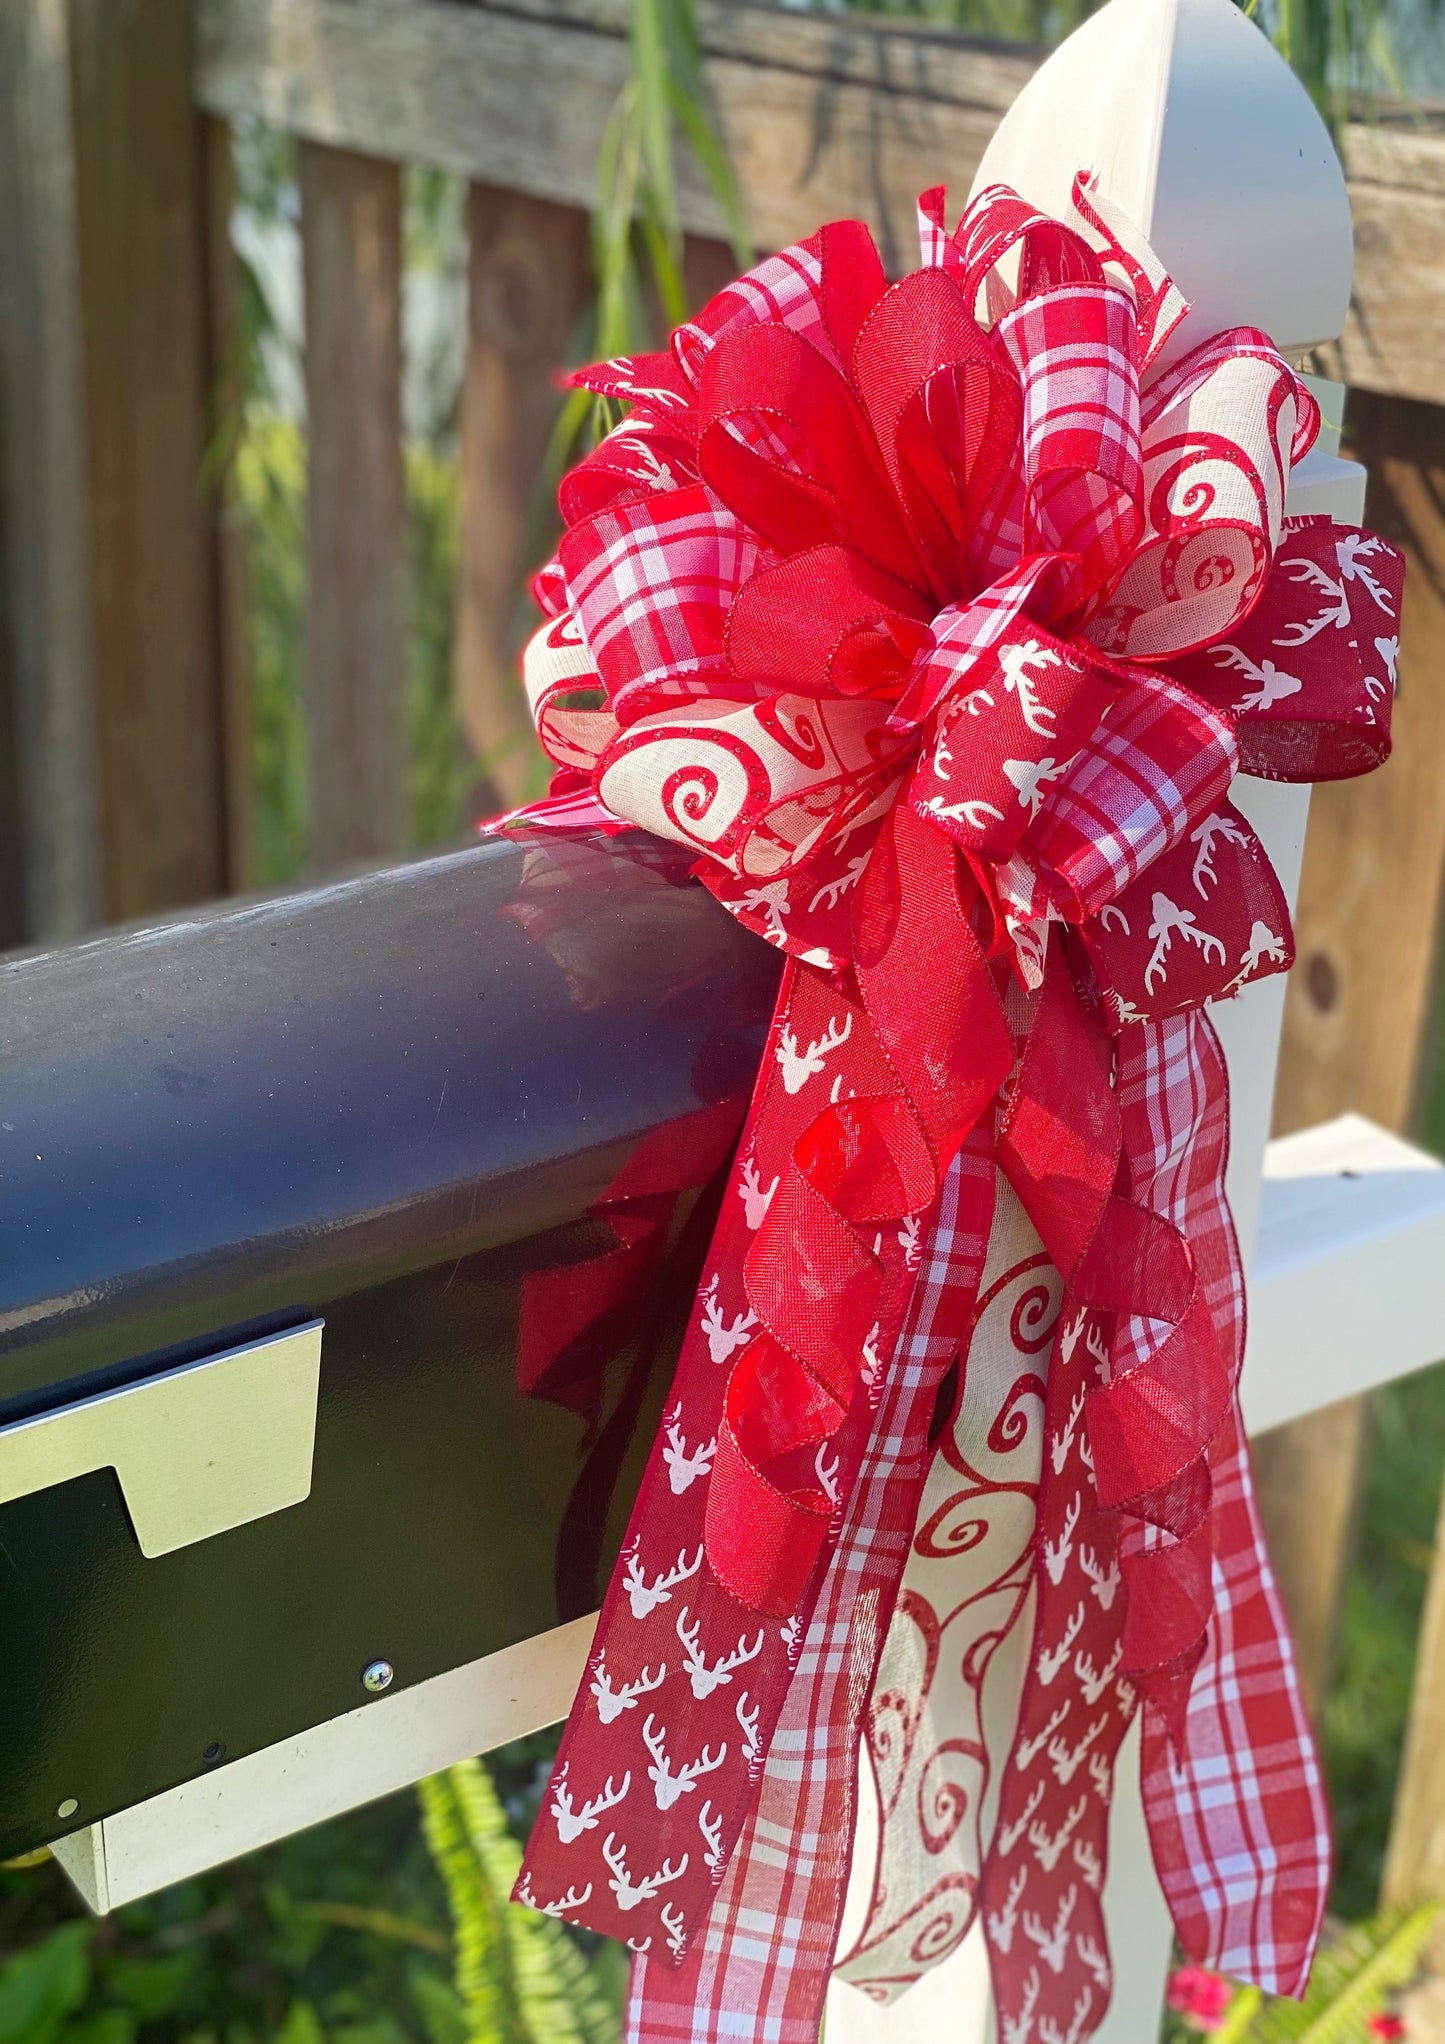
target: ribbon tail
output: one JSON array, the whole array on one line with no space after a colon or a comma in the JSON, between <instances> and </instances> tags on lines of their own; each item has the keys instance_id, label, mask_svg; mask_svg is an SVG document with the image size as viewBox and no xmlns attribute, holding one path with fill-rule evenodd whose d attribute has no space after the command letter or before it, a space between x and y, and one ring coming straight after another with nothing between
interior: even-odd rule
<instances>
[{"instance_id":1,"label":"ribbon tail","mask_svg":"<svg viewBox=\"0 0 1445 2044\"><path fill-rule=\"evenodd\" d=\"M991 1779L1008 1755L990 1748L983 1688L997 1652L1012 1649L1032 1581L1036 1496L1042 1464L1047 1360L1060 1309L1062 1285L1008 1182L998 1176L993 1229L955 1405L938 1437L870 1710L865 1761L874 1785L879 1818L867 1869L853 1869L854 1891L865 1885L869 1903L851 1948L834 1970L877 2003L889 2003L959 1949L974 1919L983 1857L981 1821Z\"/></svg>"},{"instance_id":2,"label":"ribbon tail","mask_svg":"<svg viewBox=\"0 0 1445 2044\"><path fill-rule=\"evenodd\" d=\"M1215 1611L1207 1649L1190 1694L1182 1752L1175 1752L1162 1721L1146 1715L1142 1763L1143 1796L1154 1860L1182 1948L1194 1961L1284 1996L1303 1993L1320 1935L1331 1876L1330 1830L1321 1772L1299 1682L1288 1625L1265 1547L1242 1426L1236 1411L1216 1444L1213 1458L1216 1517ZM1213 1785L1226 1766L1234 1789L1222 1800Z\"/></svg>"},{"instance_id":3,"label":"ribbon tail","mask_svg":"<svg viewBox=\"0 0 1445 2044\"><path fill-rule=\"evenodd\" d=\"M1142 1766L1143 1795L1155 1862L1183 1949L1196 1961L1280 1995L1302 1992L1319 1937L1331 1875L1330 1828L1318 1758L1254 1494L1249 1455L1237 1401L1210 1448L1213 1489L1213 1615L1176 1751L1163 1720L1146 1712ZM1125 1087L1125 1128L1134 1156L1135 1184L1188 1236L1224 1354L1236 1362L1244 1345L1244 1285L1235 1234L1225 1195L1228 1103L1223 1054L1207 1018L1196 1016L1161 1026L1151 1053L1144 1030L1132 1078L1147 1059L1178 1076L1146 1102L1137 1084ZM1188 1093L1209 1102L1194 1139L1181 1154L1171 1139ZM1226 1765L1234 1791L1222 1799L1214 1786Z\"/></svg>"},{"instance_id":4,"label":"ribbon tail","mask_svg":"<svg viewBox=\"0 0 1445 2044\"><path fill-rule=\"evenodd\" d=\"M815 2044L833 1963L851 1857L861 1727L910 1545L930 1449L929 1431L939 1387L970 1322L989 1236L994 1194L991 1126L971 1135L946 1175L936 1210L921 1229L923 1256L891 1367L880 1377L867 1448L800 1652L776 1734L761 1769L758 1793L709 1915L680 1966L659 1963L656 1948L634 1963L628 2044L677 2044L678 2037L726 2037L730 2044Z\"/></svg>"}]
</instances>

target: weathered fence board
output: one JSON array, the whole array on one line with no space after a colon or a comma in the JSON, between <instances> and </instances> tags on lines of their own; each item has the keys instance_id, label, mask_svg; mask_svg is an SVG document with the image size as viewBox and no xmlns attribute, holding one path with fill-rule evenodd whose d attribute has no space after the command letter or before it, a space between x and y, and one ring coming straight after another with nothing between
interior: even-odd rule
<instances>
[{"instance_id":1,"label":"weathered fence board","mask_svg":"<svg viewBox=\"0 0 1445 2044\"><path fill-rule=\"evenodd\" d=\"M477 179L580 207L591 203L602 128L628 71L621 0L520 0L520 4L463 6L432 0L196 0L199 99L213 114L261 116L314 140L402 159L439 163ZM757 242L777 246L844 212L869 218L895 268L912 260L914 196L944 178L961 199L995 124L1036 65L1037 54L891 20L797 16L718 0L701 9L708 73ZM1445 133L1362 121L1346 136L1359 240L1355 317L1327 372L1362 387L1445 402L1445 359L1433 342L1445 313ZM682 164L681 207L689 229L717 236L724 228L716 203L690 162Z\"/></svg>"},{"instance_id":2,"label":"weathered fence board","mask_svg":"<svg viewBox=\"0 0 1445 2044\"><path fill-rule=\"evenodd\" d=\"M583 207L591 204L602 131L629 70L623 10L616 5L507 8L450 5L441 0L197 0L198 96L208 109L227 118L256 114L315 140L444 165L476 179ZM751 231L760 245L779 245L843 212L862 211L882 229L896 262L914 261L913 203L919 188L942 177L964 189L998 120L1036 64L1035 55L899 24L803 17L715 2L701 11L709 78L743 191ZM718 237L726 228L716 202L691 161L679 165L683 223L694 232Z\"/></svg>"},{"instance_id":3,"label":"weathered fence board","mask_svg":"<svg viewBox=\"0 0 1445 2044\"><path fill-rule=\"evenodd\" d=\"M209 335L204 274L204 183L200 125L192 105L188 0L132 0L122 9L97 0L25 0L0 20L0 88L9 100L0 119L0 405L6 454L7 603L18 831L11 855L25 870L6 903L6 939L57 935L214 896L227 886L211 494L206 483Z\"/></svg>"},{"instance_id":4,"label":"weathered fence board","mask_svg":"<svg viewBox=\"0 0 1445 2044\"><path fill-rule=\"evenodd\" d=\"M3 460L4 607L9 653L7 724L14 745L13 815L19 825L6 849L19 865L3 879L4 940L72 934L92 925L101 912L99 833L93 749L93 683L75 179L66 0L21 0L0 10L0 456Z\"/></svg>"},{"instance_id":5,"label":"weathered fence board","mask_svg":"<svg viewBox=\"0 0 1445 2044\"><path fill-rule=\"evenodd\" d=\"M458 574L454 688L460 718L486 781L501 805L513 806L537 790L534 736L517 675L517 616L524 572L538 563L525 557L537 500L537 485L558 406L553 367L565 358L589 290L588 217L579 209L484 185L473 185L469 198L468 340L461 420L463 535Z\"/></svg>"},{"instance_id":6,"label":"weathered fence board","mask_svg":"<svg viewBox=\"0 0 1445 2044\"><path fill-rule=\"evenodd\" d=\"M311 864L318 871L398 853L406 843L404 483L402 464L400 291L401 235L400 173L393 163L303 143L299 153L305 284L308 433L308 719Z\"/></svg>"},{"instance_id":7,"label":"weathered fence board","mask_svg":"<svg viewBox=\"0 0 1445 2044\"><path fill-rule=\"evenodd\" d=\"M206 472L210 376L202 138L190 94L190 18L187 0L70 0L90 563L97 755L102 821L105 914L117 921L217 896L227 885L214 537Z\"/></svg>"},{"instance_id":8,"label":"weathered fence board","mask_svg":"<svg viewBox=\"0 0 1445 2044\"><path fill-rule=\"evenodd\" d=\"M1359 388L1445 403L1445 358L1438 341L1445 322L1445 132L1382 121L1357 123L1348 130L1345 149L1355 227L1356 271L1352 313L1339 346L1320 353L1330 375Z\"/></svg>"},{"instance_id":9,"label":"weathered fence board","mask_svg":"<svg viewBox=\"0 0 1445 2044\"><path fill-rule=\"evenodd\" d=\"M1395 1088L1403 1112L1419 1115L1429 1053L1438 1049L1438 1030L1430 1020L1437 996L1445 862L1445 789L1439 769L1445 743L1445 415L1437 408L1367 398L1352 400L1350 418L1355 438L1373 449L1378 477L1369 508L1377 523L1408 550L1410 569L1402 628L1405 653L1396 715L1397 749L1378 796L1390 798L1391 835L1379 841L1341 854L1337 878L1370 904L1369 925L1355 940L1354 971L1363 970L1366 940L1376 961L1371 991L1356 991L1367 1029L1357 1090ZM1445 1530L1437 1536L1419 1647L1410 1721L1396 1794L1383 1897L1389 1903L1445 1892Z\"/></svg>"}]
</instances>

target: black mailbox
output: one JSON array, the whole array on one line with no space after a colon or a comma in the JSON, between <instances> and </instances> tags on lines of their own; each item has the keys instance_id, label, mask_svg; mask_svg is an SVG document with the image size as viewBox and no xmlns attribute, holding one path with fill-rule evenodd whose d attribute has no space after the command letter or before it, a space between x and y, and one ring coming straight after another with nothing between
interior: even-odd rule
<instances>
[{"instance_id":1,"label":"black mailbox","mask_svg":"<svg viewBox=\"0 0 1445 2044\"><path fill-rule=\"evenodd\" d=\"M71 1833L405 1690L593 1610L651 1439L776 985L778 961L687 880L687 860L643 841L542 840L536 836L13 960L0 967L0 1499L0 1618L8 1670L0 1712L0 1857ZM522 1371L528 1278L618 1249L607 1213L643 1143L664 1156L675 1148L712 1158L711 1183L641 1188L657 1245L640 1305L613 1315L601 1374L576 1340L540 1374Z\"/></svg>"}]
</instances>

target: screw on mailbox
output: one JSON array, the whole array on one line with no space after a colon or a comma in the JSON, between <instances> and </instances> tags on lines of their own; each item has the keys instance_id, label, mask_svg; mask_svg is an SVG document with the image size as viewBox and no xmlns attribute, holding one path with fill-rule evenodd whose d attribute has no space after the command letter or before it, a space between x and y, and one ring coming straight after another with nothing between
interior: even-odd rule
<instances>
[{"instance_id":1,"label":"screw on mailbox","mask_svg":"<svg viewBox=\"0 0 1445 2044\"><path fill-rule=\"evenodd\" d=\"M394 1669L392 1664L384 1659L377 1659L367 1665L363 1671L361 1679L363 1688L373 1694L382 1693L390 1687L394 1679Z\"/></svg>"}]
</instances>

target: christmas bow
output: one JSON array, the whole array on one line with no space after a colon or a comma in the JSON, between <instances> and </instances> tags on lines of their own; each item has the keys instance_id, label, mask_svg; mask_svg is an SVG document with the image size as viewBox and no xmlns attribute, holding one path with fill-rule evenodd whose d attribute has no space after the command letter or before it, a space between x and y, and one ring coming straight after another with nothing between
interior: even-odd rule
<instances>
[{"instance_id":1,"label":"christmas bow","mask_svg":"<svg viewBox=\"0 0 1445 2044\"><path fill-rule=\"evenodd\" d=\"M1263 1571L1234 1403L1243 1323L1237 1260L1223 1197L1225 1071L1201 1008L1291 963L1288 907L1260 842L1228 795L1236 771L1302 780L1363 771L1385 757L1402 564L1377 537L1282 515L1288 472L1316 437L1318 407L1263 333L1238 328L1163 362L1186 306L1148 247L1080 178L1068 226L995 187L946 235L941 191L920 201L926 267L889 287L866 229L842 222L757 267L675 334L668 354L611 362L578 378L630 415L563 483L564 540L536 587L548 620L527 651L526 687L558 780L531 824L637 825L690 846L716 898L788 956L772 1032L678 1376L518 1893L649 1954L635 1984L634 2035L675 2036L678 2004L728 2012L728 2036L811 2037L838 1931L858 1737L906 1564L939 1538L915 1522L934 1444L976 1411L990 1230L1058 1274L1063 1296L995 1423L996 1453L1031 1437L1032 1473L976 1485L1024 1496L1038 1527L1004 1572L1011 1624L1032 1586L1035 1639L986 1854L973 1794L970 1856L936 1906L927 1879L875 1903L871 1953L910 1931L881 1972L856 1953L852 1971L885 1997L955 1944L981 1901L1004 2022L1082 2039L1108 2005L1100 1899L1114 1750L1142 1698L1150 1815L1181 1933L1215 1964L1236 1932L1207 1901L1209 1866L1233 1851L1216 1820L1199 1821L1197 1683L1254 1583L1290 1706L1264 1860L1296 1869L1247 1956L1271 1985L1306 1968L1322 1901L1321 1811L1284 1637ZM940 1427L946 1371L962 1350L962 1393ZM873 1701L874 1770L896 1700ZM961 1829L925 1811L924 1840Z\"/></svg>"}]
</instances>

